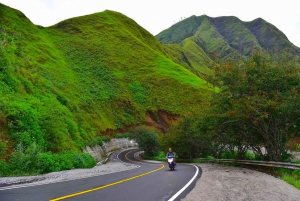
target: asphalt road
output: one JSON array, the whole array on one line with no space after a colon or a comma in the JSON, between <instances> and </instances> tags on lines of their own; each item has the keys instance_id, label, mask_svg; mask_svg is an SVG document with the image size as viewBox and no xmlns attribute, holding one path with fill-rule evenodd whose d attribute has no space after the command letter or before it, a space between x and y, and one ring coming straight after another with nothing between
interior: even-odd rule
<instances>
[{"instance_id":1,"label":"asphalt road","mask_svg":"<svg viewBox=\"0 0 300 201\"><path fill-rule=\"evenodd\" d=\"M188 192L194 187L196 182L201 177L202 171L200 168L196 176L197 169L195 166L184 164L178 164L175 171L170 171L166 163L152 163L136 160L133 154L139 150L129 150L120 153L118 157L121 161L136 164L140 166L140 168L130 170L106 175L102 175L94 177L61 182L36 186L4 190L0 191L0 201L42 201L47 200L55 201L59 200L90 201L98 200L105 201L115 201L119 200L126 201L156 201L179 200L185 197ZM192 181L191 183L191 178L196 178ZM184 191L183 187L187 187ZM189 183L190 181L190 185L186 186Z\"/></svg>"}]
</instances>

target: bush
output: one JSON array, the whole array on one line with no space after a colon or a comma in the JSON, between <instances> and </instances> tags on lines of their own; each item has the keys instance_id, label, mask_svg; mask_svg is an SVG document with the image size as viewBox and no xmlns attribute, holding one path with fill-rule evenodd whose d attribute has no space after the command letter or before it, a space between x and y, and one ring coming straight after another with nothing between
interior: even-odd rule
<instances>
[{"instance_id":1,"label":"bush","mask_svg":"<svg viewBox=\"0 0 300 201\"><path fill-rule=\"evenodd\" d=\"M101 136L102 141L104 142L108 142L112 139L108 136Z\"/></svg>"},{"instance_id":2,"label":"bush","mask_svg":"<svg viewBox=\"0 0 300 201\"><path fill-rule=\"evenodd\" d=\"M256 158L257 157L253 154L247 151L245 154L245 160L255 160Z\"/></svg>"},{"instance_id":3,"label":"bush","mask_svg":"<svg viewBox=\"0 0 300 201\"><path fill-rule=\"evenodd\" d=\"M77 153L71 152L60 154L62 153L52 154L51 152L47 152L39 155L39 167L40 173L45 173L57 171L68 170L76 168L89 168L93 167L96 163L96 162L92 156L86 153Z\"/></svg>"},{"instance_id":4,"label":"bush","mask_svg":"<svg viewBox=\"0 0 300 201\"><path fill-rule=\"evenodd\" d=\"M51 152L45 152L47 153L42 153L38 155L37 164L40 173L45 174L43 173L55 172L60 170L59 164L55 162L54 158Z\"/></svg>"},{"instance_id":5,"label":"bush","mask_svg":"<svg viewBox=\"0 0 300 201\"><path fill-rule=\"evenodd\" d=\"M152 157L158 154L159 152L158 135L156 131L152 128L147 126L140 126L131 130L133 136L136 140L139 145L140 149L144 150L145 152L145 156Z\"/></svg>"},{"instance_id":6,"label":"bush","mask_svg":"<svg viewBox=\"0 0 300 201\"><path fill-rule=\"evenodd\" d=\"M20 175L29 173L30 169L30 165L29 167L30 161L30 156L26 154L19 150L17 150L12 153L12 154L9 161L11 173L13 175Z\"/></svg>"},{"instance_id":7,"label":"bush","mask_svg":"<svg viewBox=\"0 0 300 201\"><path fill-rule=\"evenodd\" d=\"M101 137L97 136L99 137L96 137L97 145L102 146L103 145L103 141Z\"/></svg>"},{"instance_id":8,"label":"bush","mask_svg":"<svg viewBox=\"0 0 300 201\"><path fill-rule=\"evenodd\" d=\"M73 156L73 163L75 168L90 168L96 165L96 161L94 159L90 154L84 153L78 153Z\"/></svg>"},{"instance_id":9,"label":"bush","mask_svg":"<svg viewBox=\"0 0 300 201\"><path fill-rule=\"evenodd\" d=\"M0 160L0 177L7 176L10 168L9 169L9 164L6 163L5 160Z\"/></svg>"},{"instance_id":10,"label":"bush","mask_svg":"<svg viewBox=\"0 0 300 201\"><path fill-rule=\"evenodd\" d=\"M73 163L73 154L69 153L64 153L66 154L54 154L54 159L60 166L60 170L69 170L74 168Z\"/></svg>"},{"instance_id":11,"label":"bush","mask_svg":"<svg viewBox=\"0 0 300 201\"><path fill-rule=\"evenodd\" d=\"M114 135L114 138L123 138L123 134L118 133Z\"/></svg>"},{"instance_id":12,"label":"bush","mask_svg":"<svg viewBox=\"0 0 300 201\"><path fill-rule=\"evenodd\" d=\"M65 170L69 170L75 168L90 168L95 166L96 162L92 156L86 153L69 152L65 153L57 153L53 154L50 152L43 153L37 152L32 152L33 149L28 150L24 151L19 149L12 153L12 155L8 164L0 160L0 175L18 175L16 176L22 175L43 174L51 172L55 172Z\"/></svg>"},{"instance_id":13,"label":"bush","mask_svg":"<svg viewBox=\"0 0 300 201\"><path fill-rule=\"evenodd\" d=\"M213 156L209 155L202 157L204 158L211 159L215 159Z\"/></svg>"},{"instance_id":14,"label":"bush","mask_svg":"<svg viewBox=\"0 0 300 201\"><path fill-rule=\"evenodd\" d=\"M231 152L227 151L225 152L223 152L220 157L222 159L234 159L234 156Z\"/></svg>"}]
</instances>

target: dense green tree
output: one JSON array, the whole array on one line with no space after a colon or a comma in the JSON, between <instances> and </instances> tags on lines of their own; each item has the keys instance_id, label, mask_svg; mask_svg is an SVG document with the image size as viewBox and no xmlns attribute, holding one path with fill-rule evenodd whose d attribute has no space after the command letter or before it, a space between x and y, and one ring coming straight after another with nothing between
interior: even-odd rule
<instances>
[{"instance_id":1,"label":"dense green tree","mask_svg":"<svg viewBox=\"0 0 300 201\"><path fill-rule=\"evenodd\" d=\"M217 148L213 142L213 133L211 133L212 127L215 125L208 121L208 118L204 117L200 118L194 115L189 115L191 116L184 117L177 123L179 124L174 125L167 134L162 135L160 138L160 144L163 149L167 151L171 147L175 151L179 158L187 159L188 158L190 159L199 157L204 155L217 154Z\"/></svg>"},{"instance_id":2,"label":"dense green tree","mask_svg":"<svg viewBox=\"0 0 300 201\"><path fill-rule=\"evenodd\" d=\"M287 151L290 140L299 135L300 113L300 72L298 58L287 54L269 54L256 51L249 59L237 61L231 60L225 61L214 67L215 72L214 76L210 77L210 82L221 89L220 93L215 93L212 105L211 115L217 120L216 129L220 140L226 139L224 143L242 148L245 150L252 146L254 151L259 152L259 147L264 146L266 149L270 160L280 161L282 157ZM232 142L228 141L229 138Z\"/></svg>"},{"instance_id":3,"label":"dense green tree","mask_svg":"<svg viewBox=\"0 0 300 201\"><path fill-rule=\"evenodd\" d=\"M136 139L137 143L139 144L139 148L144 151L146 156L150 156L151 157L157 155L159 151L158 134L155 129L147 126L139 126L131 130L132 135L133 133L133 138Z\"/></svg>"}]
</instances>

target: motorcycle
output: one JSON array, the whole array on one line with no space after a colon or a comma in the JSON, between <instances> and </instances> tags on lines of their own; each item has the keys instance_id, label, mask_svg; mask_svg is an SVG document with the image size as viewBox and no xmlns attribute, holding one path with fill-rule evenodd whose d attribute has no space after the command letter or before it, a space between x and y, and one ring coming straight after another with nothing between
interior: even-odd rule
<instances>
[{"instance_id":1,"label":"motorcycle","mask_svg":"<svg viewBox=\"0 0 300 201\"><path fill-rule=\"evenodd\" d=\"M174 170L176 165L174 161L174 155L168 155L167 158L169 166L170 169L173 170Z\"/></svg>"}]
</instances>

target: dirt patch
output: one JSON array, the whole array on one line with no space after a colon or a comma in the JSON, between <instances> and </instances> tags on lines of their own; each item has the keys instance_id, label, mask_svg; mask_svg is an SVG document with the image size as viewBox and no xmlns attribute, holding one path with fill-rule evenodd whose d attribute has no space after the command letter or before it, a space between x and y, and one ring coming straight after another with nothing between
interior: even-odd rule
<instances>
[{"instance_id":1,"label":"dirt patch","mask_svg":"<svg viewBox=\"0 0 300 201\"><path fill-rule=\"evenodd\" d=\"M144 122L140 124L135 124L122 127L124 128L118 129L108 129L100 133L101 136L109 136L113 138L115 134L120 133L125 133L131 130L131 129L140 125L145 125L153 127L157 129L161 132L164 133L168 132L169 129L171 125L179 120L180 116L181 115L175 115L163 110L160 110L156 111L147 111L145 116L145 120Z\"/></svg>"},{"instance_id":2,"label":"dirt patch","mask_svg":"<svg viewBox=\"0 0 300 201\"><path fill-rule=\"evenodd\" d=\"M195 188L182 200L187 201L257 201L300 201L300 191L291 185L279 179L267 174L253 170L240 167L225 166L217 164L200 164L199 167L201 167L203 171L201 178L197 181Z\"/></svg>"},{"instance_id":3,"label":"dirt patch","mask_svg":"<svg viewBox=\"0 0 300 201\"><path fill-rule=\"evenodd\" d=\"M180 115L175 115L168 112L161 110L159 110L155 112L151 111L147 111L145 121L146 121L146 125L154 127L159 130L163 133L166 133L169 129L172 123L179 121Z\"/></svg>"}]
</instances>

